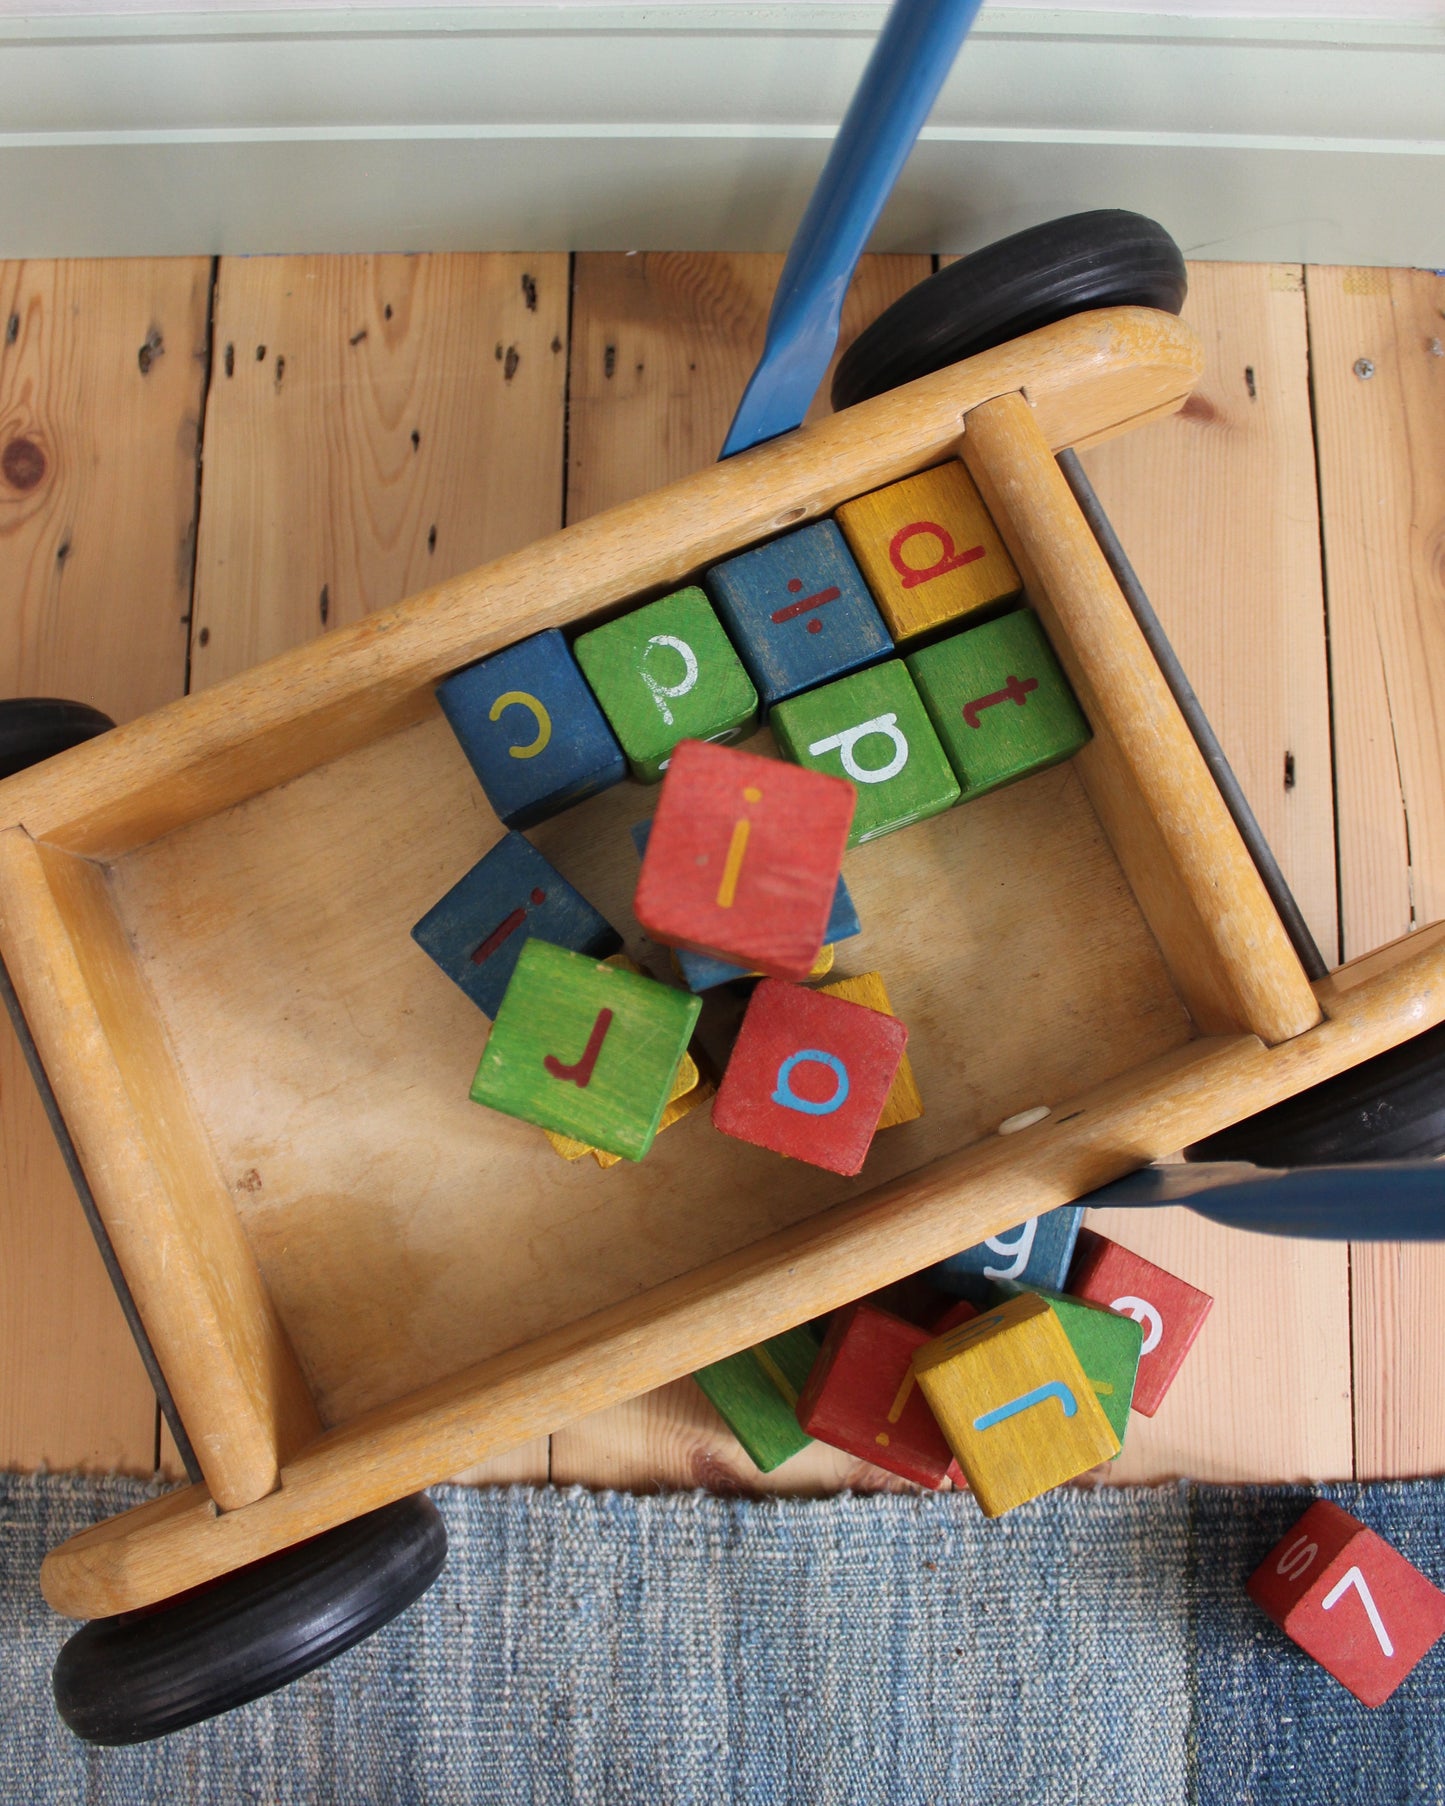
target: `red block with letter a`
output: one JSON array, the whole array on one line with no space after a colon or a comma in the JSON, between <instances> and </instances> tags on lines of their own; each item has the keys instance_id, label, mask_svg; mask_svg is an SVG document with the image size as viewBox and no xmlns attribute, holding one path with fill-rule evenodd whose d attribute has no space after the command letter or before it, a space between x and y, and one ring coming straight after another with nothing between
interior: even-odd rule
<instances>
[{"instance_id":1,"label":"red block with letter a","mask_svg":"<svg viewBox=\"0 0 1445 1806\"><path fill-rule=\"evenodd\" d=\"M860 1172L906 1046L907 1028L895 1018L828 994L766 978L755 989L713 1106L712 1123L725 1134L849 1177Z\"/></svg>"},{"instance_id":2,"label":"red block with letter a","mask_svg":"<svg viewBox=\"0 0 1445 1806\"><path fill-rule=\"evenodd\" d=\"M934 1335L863 1299L836 1312L796 1409L799 1424L810 1436L920 1485L938 1489L948 1474L954 1457L912 1373L912 1355Z\"/></svg>"},{"instance_id":3,"label":"red block with letter a","mask_svg":"<svg viewBox=\"0 0 1445 1806\"><path fill-rule=\"evenodd\" d=\"M686 740L676 748L663 782L635 894L634 913L644 930L662 944L700 952L776 978L807 978L823 945L856 800L854 787L843 779L710 743Z\"/></svg>"},{"instance_id":4,"label":"red block with letter a","mask_svg":"<svg viewBox=\"0 0 1445 1806\"><path fill-rule=\"evenodd\" d=\"M1330 1501L1315 1502L1266 1558L1246 1584L1250 1597L1292 1639L1368 1707L1383 1704L1445 1631L1445 1595L1388 1542Z\"/></svg>"},{"instance_id":5,"label":"red block with letter a","mask_svg":"<svg viewBox=\"0 0 1445 1806\"><path fill-rule=\"evenodd\" d=\"M1086 1228L1080 1232L1066 1290L1072 1295L1105 1306L1140 1322L1145 1331L1132 1408L1146 1416L1154 1416L1212 1308L1212 1297L1138 1255Z\"/></svg>"}]
</instances>

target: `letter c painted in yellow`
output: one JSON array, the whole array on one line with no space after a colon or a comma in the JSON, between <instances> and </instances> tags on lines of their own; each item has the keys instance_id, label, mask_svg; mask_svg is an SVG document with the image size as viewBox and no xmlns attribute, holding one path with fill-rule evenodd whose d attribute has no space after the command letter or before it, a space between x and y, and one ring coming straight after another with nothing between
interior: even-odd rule
<instances>
[{"instance_id":1,"label":"letter c painted in yellow","mask_svg":"<svg viewBox=\"0 0 1445 1806\"><path fill-rule=\"evenodd\" d=\"M519 691L509 691L498 696L489 710L489 720L495 723L509 706L518 705L530 711L536 722L536 736L531 742L511 746L508 750L511 758L524 759L534 757L545 749L551 739L552 725L547 709L532 695Z\"/></svg>"}]
</instances>

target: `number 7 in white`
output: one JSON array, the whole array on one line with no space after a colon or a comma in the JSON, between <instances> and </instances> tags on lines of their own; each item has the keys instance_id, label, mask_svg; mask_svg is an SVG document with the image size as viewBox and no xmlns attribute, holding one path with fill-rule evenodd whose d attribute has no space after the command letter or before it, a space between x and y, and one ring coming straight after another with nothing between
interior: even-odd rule
<instances>
[{"instance_id":1,"label":"number 7 in white","mask_svg":"<svg viewBox=\"0 0 1445 1806\"><path fill-rule=\"evenodd\" d=\"M1324 1610L1329 1611L1341 1599L1351 1586L1357 1589L1372 1627L1385 1657L1394 1657L1394 1649L1367 1584L1360 1569L1352 1565L1321 1602Z\"/></svg>"}]
</instances>

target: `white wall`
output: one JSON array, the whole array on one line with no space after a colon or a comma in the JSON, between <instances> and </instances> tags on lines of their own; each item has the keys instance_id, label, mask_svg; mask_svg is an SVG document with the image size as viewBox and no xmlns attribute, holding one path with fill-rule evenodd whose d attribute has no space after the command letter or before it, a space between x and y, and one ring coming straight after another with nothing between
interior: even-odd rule
<instances>
[{"instance_id":1,"label":"white wall","mask_svg":"<svg viewBox=\"0 0 1445 1806\"><path fill-rule=\"evenodd\" d=\"M781 248L786 245L878 29L884 8L844 0L620 5L572 0L565 4L135 16L0 18L0 256L424 248ZM879 249L963 249L1042 218L1093 206L1122 205L1155 215L1194 255L1445 266L1445 20L1310 21L994 5L980 20L948 80L878 229Z\"/></svg>"}]
</instances>

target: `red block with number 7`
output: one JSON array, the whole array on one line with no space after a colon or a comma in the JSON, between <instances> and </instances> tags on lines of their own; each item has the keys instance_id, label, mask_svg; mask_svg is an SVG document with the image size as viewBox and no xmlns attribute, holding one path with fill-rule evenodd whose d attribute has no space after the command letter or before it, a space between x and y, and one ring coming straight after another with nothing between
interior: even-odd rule
<instances>
[{"instance_id":1,"label":"red block with number 7","mask_svg":"<svg viewBox=\"0 0 1445 1806\"><path fill-rule=\"evenodd\" d=\"M1445 1631L1445 1595L1388 1542L1330 1501L1317 1501L1268 1555L1246 1584L1250 1597L1291 1638L1368 1707L1383 1704Z\"/></svg>"},{"instance_id":2,"label":"red block with number 7","mask_svg":"<svg viewBox=\"0 0 1445 1806\"><path fill-rule=\"evenodd\" d=\"M1131 1251L1086 1228L1079 1233L1066 1290L1069 1294L1134 1318L1143 1325L1144 1335L1132 1406L1140 1414L1153 1417L1201 1329L1213 1303L1212 1297Z\"/></svg>"},{"instance_id":3,"label":"red block with number 7","mask_svg":"<svg viewBox=\"0 0 1445 1806\"><path fill-rule=\"evenodd\" d=\"M713 1106L712 1122L722 1133L845 1176L855 1176L861 1169L903 1056L908 1030L898 1019L828 993L765 978L755 989Z\"/></svg>"},{"instance_id":4,"label":"red block with number 7","mask_svg":"<svg viewBox=\"0 0 1445 1806\"><path fill-rule=\"evenodd\" d=\"M779 979L807 978L823 944L855 806L856 793L848 781L734 749L687 740L676 747L662 786L634 899L634 914L645 931L662 944L703 953Z\"/></svg>"},{"instance_id":5,"label":"red block with number 7","mask_svg":"<svg viewBox=\"0 0 1445 1806\"><path fill-rule=\"evenodd\" d=\"M912 1372L912 1356L935 1335L863 1299L835 1313L796 1409L800 1426L812 1437L925 1487L940 1488L952 1465L953 1455Z\"/></svg>"}]
</instances>

